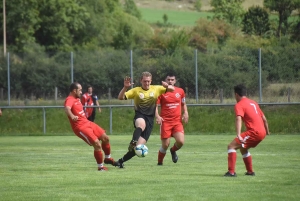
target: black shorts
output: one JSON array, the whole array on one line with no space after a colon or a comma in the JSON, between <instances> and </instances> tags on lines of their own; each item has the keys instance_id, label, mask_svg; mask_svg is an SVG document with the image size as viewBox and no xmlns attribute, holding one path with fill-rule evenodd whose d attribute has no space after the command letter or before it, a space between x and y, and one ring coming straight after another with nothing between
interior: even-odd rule
<instances>
[{"instance_id":1,"label":"black shorts","mask_svg":"<svg viewBox=\"0 0 300 201\"><path fill-rule=\"evenodd\" d=\"M154 116L145 115L140 113L136 111L135 114L133 121L133 124L136 129L135 124L135 120L139 118L143 118L145 120L146 126L144 131L142 132L141 137L143 137L147 142L151 134L153 128L154 120Z\"/></svg>"}]
</instances>

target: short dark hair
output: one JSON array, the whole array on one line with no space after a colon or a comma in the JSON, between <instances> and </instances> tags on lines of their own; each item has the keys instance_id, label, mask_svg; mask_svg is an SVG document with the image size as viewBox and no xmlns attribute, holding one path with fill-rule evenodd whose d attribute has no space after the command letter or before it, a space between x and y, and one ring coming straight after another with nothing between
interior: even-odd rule
<instances>
[{"instance_id":1,"label":"short dark hair","mask_svg":"<svg viewBox=\"0 0 300 201\"><path fill-rule=\"evenodd\" d=\"M240 84L235 86L234 87L234 92L238 94L240 96L246 96L247 92L247 88L242 84Z\"/></svg>"},{"instance_id":2,"label":"short dark hair","mask_svg":"<svg viewBox=\"0 0 300 201\"><path fill-rule=\"evenodd\" d=\"M176 79L176 75L172 72L170 72L166 74L166 78L167 77L169 76L170 77L175 77Z\"/></svg>"},{"instance_id":3,"label":"short dark hair","mask_svg":"<svg viewBox=\"0 0 300 201\"><path fill-rule=\"evenodd\" d=\"M79 83L78 82L74 82L70 85L69 90L69 92L71 92L75 89L79 89L78 88Z\"/></svg>"},{"instance_id":4,"label":"short dark hair","mask_svg":"<svg viewBox=\"0 0 300 201\"><path fill-rule=\"evenodd\" d=\"M90 84L89 86L88 84L87 89L89 88L93 88Z\"/></svg>"}]
</instances>

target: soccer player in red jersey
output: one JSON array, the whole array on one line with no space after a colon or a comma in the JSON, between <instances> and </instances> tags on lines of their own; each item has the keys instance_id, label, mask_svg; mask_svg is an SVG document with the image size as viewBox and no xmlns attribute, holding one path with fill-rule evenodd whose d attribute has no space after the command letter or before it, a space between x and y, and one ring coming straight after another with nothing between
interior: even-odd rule
<instances>
[{"instance_id":1,"label":"soccer player in red jersey","mask_svg":"<svg viewBox=\"0 0 300 201\"><path fill-rule=\"evenodd\" d=\"M163 165L163 160L165 156L170 143L170 138L173 137L175 138L175 142L170 151L172 156L172 160L175 164L178 160L178 157L176 151L182 147L184 143L184 131L182 121L185 123L188 123L188 112L185 100L185 94L182 88L175 87L176 79L175 75L169 74L166 78L166 82L170 85L174 86L174 91L167 92L158 97L156 108L156 123L160 125L160 132L162 145L158 152L158 165ZM158 107L159 103L161 106L161 114L159 115L158 111ZM181 113L183 109L183 114Z\"/></svg>"},{"instance_id":2,"label":"soccer player in red jersey","mask_svg":"<svg viewBox=\"0 0 300 201\"><path fill-rule=\"evenodd\" d=\"M228 145L228 172L224 176L232 177L236 176L235 170L236 158L236 150L239 149L243 157L243 160L247 171L245 175L255 176L252 166L252 158L248 149L256 147L265 137L265 136L270 134L267 120L264 114L256 102L246 97L247 91L245 85L238 85L234 87L235 97L237 103L234 108L236 117L235 124L237 137ZM244 122L246 128L245 132L241 133L242 121Z\"/></svg>"},{"instance_id":3,"label":"soccer player in red jersey","mask_svg":"<svg viewBox=\"0 0 300 201\"><path fill-rule=\"evenodd\" d=\"M94 147L94 156L98 165L98 171L104 171L108 169L103 165L103 161L106 164L110 164L114 166L118 166L114 160L111 156L111 150L109 141L109 137L108 137L103 129L95 123L88 120L84 112L82 103L80 101L80 97L82 93L82 87L79 83L75 82L70 85L69 92L70 90L69 96L65 100L64 107L72 128L75 134L89 145ZM103 159L103 155L102 150L104 151L105 155L105 159Z\"/></svg>"},{"instance_id":4,"label":"soccer player in red jersey","mask_svg":"<svg viewBox=\"0 0 300 201\"><path fill-rule=\"evenodd\" d=\"M93 93L93 87L89 85L88 88L87 86L88 91L82 95L81 101L84 106L92 106L97 105L98 107L99 112L101 112L101 110L97 95ZM84 109L87 119L93 122L94 122L96 113L96 108L92 107L85 107Z\"/></svg>"}]
</instances>

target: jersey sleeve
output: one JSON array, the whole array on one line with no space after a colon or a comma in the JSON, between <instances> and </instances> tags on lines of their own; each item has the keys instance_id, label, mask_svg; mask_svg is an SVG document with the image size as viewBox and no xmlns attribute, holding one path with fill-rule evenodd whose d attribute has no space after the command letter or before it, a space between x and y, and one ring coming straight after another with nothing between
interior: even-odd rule
<instances>
[{"instance_id":1,"label":"jersey sleeve","mask_svg":"<svg viewBox=\"0 0 300 201\"><path fill-rule=\"evenodd\" d=\"M157 99L156 104L159 105L161 101L161 94Z\"/></svg>"},{"instance_id":2,"label":"jersey sleeve","mask_svg":"<svg viewBox=\"0 0 300 201\"><path fill-rule=\"evenodd\" d=\"M236 104L235 107L234 106L236 116L239 116L244 117L244 111L240 104Z\"/></svg>"},{"instance_id":3,"label":"jersey sleeve","mask_svg":"<svg viewBox=\"0 0 300 201\"><path fill-rule=\"evenodd\" d=\"M182 100L181 98L181 104L182 106L186 103L185 94L184 90L182 88L181 90L181 96Z\"/></svg>"},{"instance_id":4,"label":"jersey sleeve","mask_svg":"<svg viewBox=\"0 0 300 201\"><path fill-rule=\"evenodd\" d=\"M133 88L131 89L126 92L125 91L125 95L126 99L133 99L134 97L135 92L136 88Z\"/></svg>"},{"instance_id":5,"label":"jersey sleeve","mask_svg":"<svg viewBox=\"0 0 300 201\"><path fill-rule=\"evenodd\" d=\"M68 98L65 100L64 106L67 107L73 108L72 107L74 103L74 101Z\"/></svg>"},{"instance_id":6,"label":"jersey sleeve","mask_svg":"<svg viewBox=\"0 0 300 201\"><path fill-rule=\"evenodd\" d=\"M155 86L157 90L159 95L163 94L167 92L167 89L164 87L160 85L157 85Z\"/></svg>"}]
</instances>

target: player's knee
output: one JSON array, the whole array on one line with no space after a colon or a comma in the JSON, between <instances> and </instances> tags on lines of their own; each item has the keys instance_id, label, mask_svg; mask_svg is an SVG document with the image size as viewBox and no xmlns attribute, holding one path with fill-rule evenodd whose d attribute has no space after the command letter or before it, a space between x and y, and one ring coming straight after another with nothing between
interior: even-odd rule
<instances>
[{"instance_id":1,"label":"player's knee","mask_svg":"<svg viewBox=\"0 0 300 201\"><path fill-rule=\"evenodd\" d=\"M109 136L105 134L103 134L100 139L103 143L109 143Z\"/></svg>"},{"instance_id":2,"label":"player's knee","mask_svg":"<svg viewBox=\"0 0 300 201\"><path fill-rule=\"evenodd\" d=\"M162 144L162 148L165 150L167 150L169 146L169 144Z\"/></svg>"},{"instance_id":3,"label":"player's knee","mask_svg":"<svg viewBox=\"0 0 300 201\"><path fill-rule=\"evenodd\" d=\"M184 140L179 140L178 142L177 140L177 144L180 148L181 147L184 145Z\"/></svg>"},{"instance_id":4,"label":"player's knee","mask_svg":"<svg viewBox=\"0 0 300 201\"><path fill-rule=\"evenodd\" d=\"M98 140L94 142L93 146L95 150L101 150L101 145L99 140Z\"/></svg>"}]
</instances>

